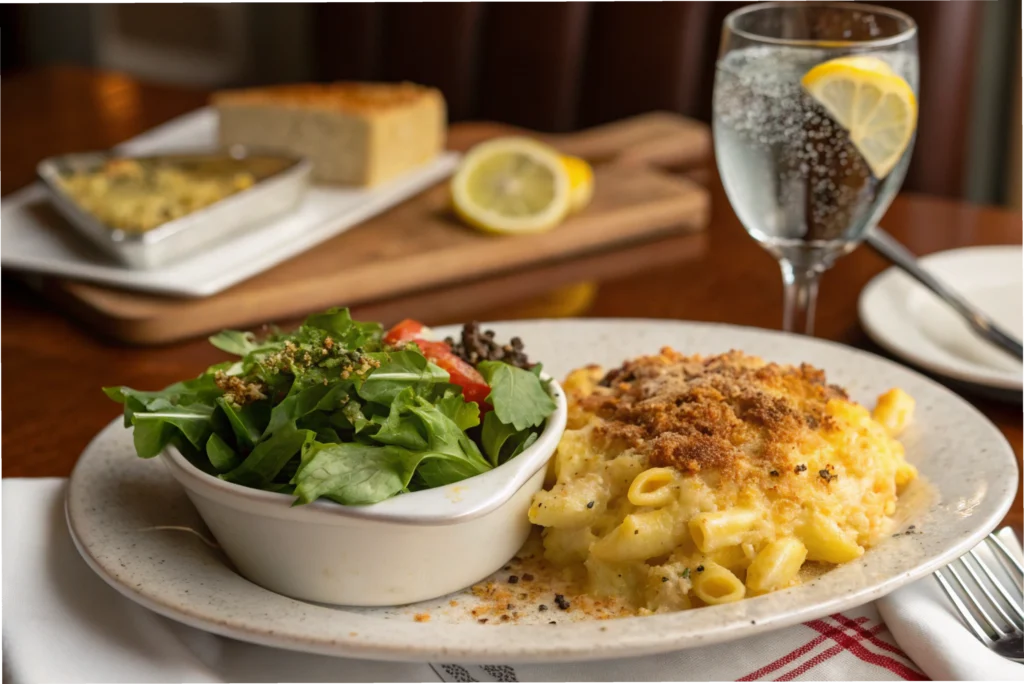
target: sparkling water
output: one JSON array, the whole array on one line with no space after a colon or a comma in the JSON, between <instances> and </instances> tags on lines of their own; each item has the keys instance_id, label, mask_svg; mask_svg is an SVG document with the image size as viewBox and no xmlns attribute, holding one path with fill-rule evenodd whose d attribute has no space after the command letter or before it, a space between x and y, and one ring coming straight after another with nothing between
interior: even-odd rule
<instances>
[{"instance_id":1,"label":"sparkling water","mask_svg":"<svg viewBox=\"0 0 1024 684\"><path fill-rule=\"evenodd\" d=\"M821 50L775 46L757 46L731 51L717 63L713 112L714 145L721 177L732 206L751 235L770 249L785 250L821 247L833 251L852 247L883 214L900 186L910 158L912 142L889 174L881 179L875 177L844 129L802 88L800 80L813 66L839 55ZM870 53L884 60L917 91L917 55L908 52Z\"/></svg>"}]
</instances>

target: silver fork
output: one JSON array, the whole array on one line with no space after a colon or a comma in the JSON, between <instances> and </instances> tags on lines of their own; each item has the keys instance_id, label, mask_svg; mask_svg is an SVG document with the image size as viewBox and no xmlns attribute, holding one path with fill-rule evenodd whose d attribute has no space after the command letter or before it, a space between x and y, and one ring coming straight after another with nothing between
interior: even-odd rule
<instances>
[{"instance_id":1,"label":"silver fork","mask_svg":"<svg viewBox=\"0 0 1024 684\"><path fill-rule=\"evenodd\" d=\"M999 655L1012 661L1024 663L1024 615L1022 585L1024 578L1024 567L994 534L990 534L983 543L997 560L994 568L991 561L985 561L978 552L980 545L961 558L935 573L935 577L959 613L964 623L983 644Z\"/></svg>"}]
</instances>

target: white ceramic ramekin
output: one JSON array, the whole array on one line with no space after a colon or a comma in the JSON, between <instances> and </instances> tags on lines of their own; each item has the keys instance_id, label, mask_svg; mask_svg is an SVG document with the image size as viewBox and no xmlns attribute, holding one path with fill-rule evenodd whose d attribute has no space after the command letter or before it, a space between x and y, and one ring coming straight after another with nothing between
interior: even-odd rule
<instances>
[{"instance_id":1,"label":"white ceramic ramekin","mask_svg":"<svg viewBox=\"0 0 1024 684\"><path fill-rule=\"evenodd\" d=\"M531 528L526 514L533 495L542 487L548 460L554 453L566 424L566 402L560 386L555 381L549 386L557 407L534 446L494 470L448 486L404 494L370 506L344 506L326 500L293 507L291 496L254 489L224 481L194 468L177 449L169 448L161 454L172 475L179 481L227 556L245 577L268 589L297 599L355 606L400 605L433 598L465 588L499 569L521 548Z\"/></svg>"}]
</instances>

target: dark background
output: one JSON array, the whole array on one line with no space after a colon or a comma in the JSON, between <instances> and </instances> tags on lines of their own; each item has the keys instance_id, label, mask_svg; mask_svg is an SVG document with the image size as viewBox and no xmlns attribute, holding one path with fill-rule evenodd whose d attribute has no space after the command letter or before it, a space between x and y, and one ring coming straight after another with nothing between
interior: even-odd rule
<instances>
[{"instance_id":1,"label":"dark background","mask_svg":"<svg viewBox=\"0 0 1024 684\"><path fill-rule=\"evenodd\" d=\"M569 131L659 108L708 120L722 18L742 3L497 3L486 3L267 5L5 5L0 10L3 70L8 74L43 64L69 62L127 72L145 80L206 88L312 80L409 80L439 87L448 99L451 120L483 119L501 121L540 131ZM881 3L907 12L918 22L922 77L918 137L905 189L983 202L1020 205L1020 3L1015 0L959 1Z\"/></svg>"}]
</instances>

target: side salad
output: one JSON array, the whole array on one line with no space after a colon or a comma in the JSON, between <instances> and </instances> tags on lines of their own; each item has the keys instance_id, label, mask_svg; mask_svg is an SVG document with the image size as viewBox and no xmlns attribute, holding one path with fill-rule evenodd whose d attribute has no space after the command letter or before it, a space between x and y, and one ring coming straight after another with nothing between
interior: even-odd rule
<instances>
[{"instance_id":1,"label":"side salad","mask_svg":"<svg viewBox=\"0 0 1024 684\"><path fill-rule=\"evenodd\" d=\"M555 407L539 364L530 364L517 337L503 346L473 323L464 327L460 340L435 341L421 323L406 319L385 333L379 323L353 321L347 309L333 309L311 316L292 334L274 330L259 339L252 333L226 330L208 339L217 348L239 358L214 365L194 379L177 382L157 392L120 387L103 388L108 397L124 405L124 425L133 429L134 447L141 458L152 458L171 444L196 467L231 483L294 495L296 505L324 498L346 505L369 505L402 493L450 484L486 472L518 455L534 443Z\"/></svg>"}]
</instances>

